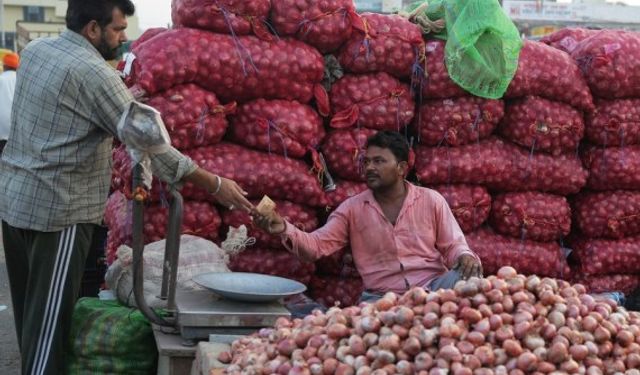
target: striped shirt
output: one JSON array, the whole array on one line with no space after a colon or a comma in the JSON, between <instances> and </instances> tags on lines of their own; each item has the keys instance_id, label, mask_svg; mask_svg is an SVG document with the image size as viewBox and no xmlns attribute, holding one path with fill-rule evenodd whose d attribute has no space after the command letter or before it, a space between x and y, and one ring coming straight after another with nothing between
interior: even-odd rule
<instances>
[{"instance_id":1,"label":"striped shirt","mask_svg":"<svg viewBox=\"0 0 640 375\"><path fill-rule=\"evenodd\" d=\"M134 99L113 68L104 60L96 49L80 34L67 30L58 37L37 40L29 44L22 53L13 106L10 135L0 163L0 217L13 227L47 232L58 231L77 223L101 223L110 184L112 140L117 133L117 125L125 109ZM175 183L197 168L193 162L173 148L168 152L152 157L152 171L160 178L170 183Z\"/></svg>"}]
</instances>

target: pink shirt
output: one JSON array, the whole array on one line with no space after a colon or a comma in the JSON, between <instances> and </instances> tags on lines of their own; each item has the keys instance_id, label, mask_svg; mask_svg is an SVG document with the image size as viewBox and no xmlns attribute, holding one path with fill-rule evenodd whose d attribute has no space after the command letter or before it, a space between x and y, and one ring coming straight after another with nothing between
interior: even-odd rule
<instances>
[{"instance_id":1,"label":"pink shirt","mask_svg":"<svg viewBox=\"0 0 640 375\"><path fill-rule=\"evenodd\" d=\"M425 286L452 267L459 256L466 253L478 258L469 248L462 232L444 198L434 190L418 187L407 182L408 192L394 227L386 217L375 199L371 190L367 190L345 201L330 216L325 226L311 233L306 233L287 223L283 242L289 251L306 259L313 260L333 253L348 246L351 247L355 264L362 277L367 290L381 292L392 291L400 294L413 286Z\"/></svg>"}]
</instances>

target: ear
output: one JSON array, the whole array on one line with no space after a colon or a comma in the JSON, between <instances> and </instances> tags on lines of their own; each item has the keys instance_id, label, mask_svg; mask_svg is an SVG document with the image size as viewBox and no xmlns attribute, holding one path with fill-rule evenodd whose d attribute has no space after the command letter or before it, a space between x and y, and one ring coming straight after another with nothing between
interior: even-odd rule
<instances>
[{"instance_id":1,"label":"ear","mask_svg":"<svg viewBox=\"0 0 640 375\"><path fill-rule=\"evenodd\" d=\"M96 20L92 20L83 28L81 34L86 38L93 44L99 42L102 32L101 28Z\"/></svg>"},{"instance_id":2,"label":"ear","mask_svg":"<svg viewBox=\"0 0 640 375\"><path fill-rule=\"evenodd\" d=\"M409 171L409 167L408 162L404 161L402 161L398 163L398 169L399 173L402 177L406 177L407 176Z\"/></svg>"}]
</instances>

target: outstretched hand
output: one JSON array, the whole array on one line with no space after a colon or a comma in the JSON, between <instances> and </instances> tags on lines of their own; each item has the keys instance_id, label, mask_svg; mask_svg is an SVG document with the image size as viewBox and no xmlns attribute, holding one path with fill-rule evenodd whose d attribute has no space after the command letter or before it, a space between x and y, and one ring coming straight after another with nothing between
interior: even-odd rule
<instances>
[{"instance_id":1,"label":"outstretched hand","mask_svg":"<svg viewBox=\"0 0 640 375\"><path fill-rule=\"evenodd\" d=\"M479 261L471 255L467 254L463 254L457 259L455 265L454 263L453 269L458 269L464 279L468 279L471 277L483 277L483 272L482 267Z\"/></svg>"},{"instance_id":2,"label":"outstretched hand","mask_svg":"<svg viewBox=\"0 0 640 375\"><path fill-rule=\"evenodd\" d=\"M247 194L235 181L221 177L220 182L221 185L219 191L214 196L218 203L232 210L235 209L240 209L245 211L248 213L253 213L255 209L253 205L247 200L246 196Z\"/></svg>"},{"instance_id":3,"label":"outstretched hand","mask_svg":"<svg viewBox=\"0 0 640 375\"><path fill-rule=\"evenodd\" d=\"M215 200L221 205L226 207L231 210L236 209L243 210L250 214L255 212L255 207L246 199L247 193L235 181L215 175L201 168L197 168L193 173L185 176L185 180L190 182L205 189L214 195Z\"/></svg>"},{"instance_id":4,"label":"outstretched hand","mask_svg":"<svg viewBox=\"0 0 640 375\"><path fill-rule=\"evenodd\" d=\"M283 233L286 229L286 225L285 221L276 211L271 211L265 215L254 211L253 220L256 225L263 230L270 234L274 235Z\"/></svg>"}]
</instances>

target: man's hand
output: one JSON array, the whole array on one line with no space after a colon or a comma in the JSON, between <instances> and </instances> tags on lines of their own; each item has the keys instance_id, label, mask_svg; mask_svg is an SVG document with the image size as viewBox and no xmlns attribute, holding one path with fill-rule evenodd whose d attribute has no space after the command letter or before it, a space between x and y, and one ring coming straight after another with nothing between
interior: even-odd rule
<instances>
[{"instance_id":1,"label":"man's hand","mask_svg":"<svg viewBox=\"0 0 640 375\"><path fill-rule=\"evenodd\" d=\"M201 187L214 194L216 201L220 204L230 209L241 209L249 213L255 212L255 208L246 198L247 194L235 181L214 175L199 167L196 171L185 177L185 180L193 183Z\"/></svg>"},{"instance_id":2,"label":"man's hand","mask_svg":"<svg viewBox=\"0 0 640 375\"><path fill-rule=\"evenodd\" d=\"M260 228L268 233L273 235L280 234L284 232L286 228L286 224L284 219L280 215L274 211L272 211L265 215L255 212L253 218L254 223Z\"/></svg>"},{"instance_id":3,"label":"man's hand","mask_svg":"<svg viewBox=\"0 0 640 375\"><path fill-rule=\"evenodd\" d=\"M467 254L463 254L457 259L455 264L453 268L458 270L462 275L463 279L467 279L471 277L483 277L483 272L482 267L479 261L478 261L472 256Z\"/></svg>"},{"instance_id":4,"label":"man's hand","mask_svg":"<svg viewBox=\"0 0 640 375\"><path fill-rule=\"evenodd\" d=\"M246 198L247 193L234 181L226 178L220 177L220 183L221 185L219 191L214 196L217 202L231 210L236 209L241 209L249 213L256 211L254 207ZM216 188L212 190L216 192L217 184Z\"/></svg>"}]
</instances>

